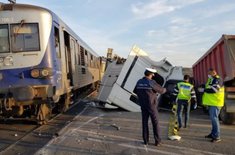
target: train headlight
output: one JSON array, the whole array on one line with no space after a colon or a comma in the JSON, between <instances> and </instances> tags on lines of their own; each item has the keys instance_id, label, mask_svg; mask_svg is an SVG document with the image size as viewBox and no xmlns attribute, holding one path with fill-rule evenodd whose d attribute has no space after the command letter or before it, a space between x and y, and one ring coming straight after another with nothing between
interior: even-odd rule
<instances>
[{"instance_id":1,"label":"train headlight","mask_svg":"<svg viewBox=\"0 0 235 155\"><path fill-rule=\"evenodd\" d=\"M50 71L47 69L42 69L41 71L41 75L44 77L46 77L50 75Z\"/></svg>"},{"instance_id":2,"label":"train headlight","mask_svg":"<svg viewBox=\"0 0 235 155\"><path fill-rule=\"evenodd\" d=\"M34 78L39 78L40 74L40 73L39 69L35 69L31 70L31 76Z\"/></svg>"},{"instance_id":3,"label":"train headlight","mask_svg":"<svg viewBox=\"0 0 235 155\"><path fill-rule=\"evenodd\" d=\"M13 65L13 60L12 56L9 56L5 57L3 61L5 66L8 66Z\"/></svg>"},{"instance_id":4,"label":"train headlight","mask_svg":"<svg viewBox=\"0 0 235 155\"><path fill-rule=\"evenodd\" d=\"M51 68L36 68L32 70L31 71L31 76L34 78L47 78L53 75L52 73L53 73Z\"/></svg>"}]
</instances>

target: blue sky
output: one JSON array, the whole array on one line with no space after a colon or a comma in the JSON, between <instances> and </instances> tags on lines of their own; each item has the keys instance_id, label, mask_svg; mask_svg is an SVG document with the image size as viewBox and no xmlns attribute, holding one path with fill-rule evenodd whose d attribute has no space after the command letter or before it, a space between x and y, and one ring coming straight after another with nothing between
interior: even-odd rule
<instances>
[{"instance_id":1,"label":"blue sky","mask_svg":"<svg viewBox=\"0 0 235 155\"><path fill-rule=\"evenodd\" d=\"M42 6L51 10L57 14L63 20L86 42L100 55L106 55L107 48L113 48L115 53L123 57L127 57L133 45L137 45L148 53L152 59L158 61L166 57L174 66L180 66L191 67L196 60L200 57L224 34L235 34L235 1L231 0L69 0L15 0L19 3L24 3ZM0 0L3 2L7 2L7 0Z\"/></svg>"}]
</instances>

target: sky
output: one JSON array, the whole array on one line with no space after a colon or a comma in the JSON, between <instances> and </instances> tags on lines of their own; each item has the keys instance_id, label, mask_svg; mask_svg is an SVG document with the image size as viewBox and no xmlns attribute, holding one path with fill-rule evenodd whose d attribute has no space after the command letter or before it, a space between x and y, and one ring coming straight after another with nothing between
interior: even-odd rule
<instances>
[{"instance_id":1,"label":"sky","mask_svg":"<svg viewBox=\"0 0 235 155\"><path fill-rule=\"evenodd\" d=\"M159 61L165 58L175 66L191 67L202 55L220 39L223 34L231 35L235 33L235 0L16 0L17 3L23 3L42 6L49 9L55 13L94 50L101 56L106 56L107 48L114 48L114 53L126 59L133 45L136 45L148 53L152 60ZM1 2L8 3L8 0L0 0Z\"/></svg>"}]
</instances>

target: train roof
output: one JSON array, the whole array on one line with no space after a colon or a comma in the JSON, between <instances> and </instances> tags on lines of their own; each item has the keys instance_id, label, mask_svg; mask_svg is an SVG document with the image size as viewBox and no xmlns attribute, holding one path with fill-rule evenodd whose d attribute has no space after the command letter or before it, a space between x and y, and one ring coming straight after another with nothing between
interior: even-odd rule
<instances>
[{"instance_id":1,"label":"train roof","mask_svg":"<svg viewBox=\"0 0 235 155\"><path fill-rule=\"evenodd\" d=\"M52 16L53 20L58 23L62 23L63 24L63 28L72 36L83 46L91 53L95 56L99 56L91 47L76 34L62 19L52 11L46 8L34 5L26 4L20 4L18 3L14 4L0 3L0 11L5 10L13 10L15 8L33 9L43 10L49 12Z\"/></svg>"}]
</instances>

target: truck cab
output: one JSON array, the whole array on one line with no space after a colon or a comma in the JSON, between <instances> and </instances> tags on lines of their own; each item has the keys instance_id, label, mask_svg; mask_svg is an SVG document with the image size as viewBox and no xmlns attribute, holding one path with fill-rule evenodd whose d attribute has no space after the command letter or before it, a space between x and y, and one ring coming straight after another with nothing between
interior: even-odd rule
<instances>
[{"instance_id":1,"label":"truck cab","mask_svg":"<svg viewBox=\"0 0 235 155\"><path fill-rule=\"evenodd\" d=\"M150 58L147 53L135 45L131 50L130 54L129 54L127 59L121 63L117 63L117 60L113 61L108 67L101 82L101 86L98 93L98 100L119 107L128 111L135 112L140 112L140 106L137 100L137 95L133 91L136 84L138 80L144 76L145 68L153 68L157 70L153 79L159 84L164 87L170 87L173 92L174 86L172 89L171 81L177 82L183 80L183 71L182 67L174 66L168 61L165 59L159 61L155 61ZM160 100L166 99L168 97L166 93L166 97L161 98L162 95L155 95ZM163 102L159 102L164 105Z\"/></svg>"}]
</instances>

